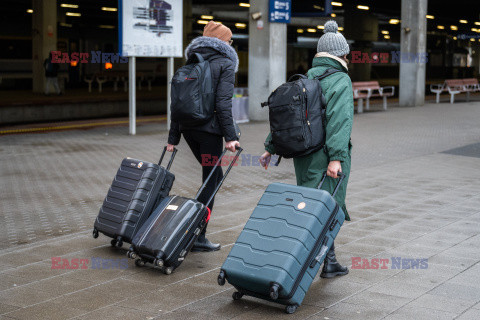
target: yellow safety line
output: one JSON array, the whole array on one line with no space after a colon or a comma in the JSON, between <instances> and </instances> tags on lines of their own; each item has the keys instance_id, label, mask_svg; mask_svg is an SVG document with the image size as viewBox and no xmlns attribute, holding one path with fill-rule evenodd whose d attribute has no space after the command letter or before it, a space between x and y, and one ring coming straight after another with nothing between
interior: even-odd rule
<instances>
[{"instance_id":1,"label":"yellow safety line","mask_svg":"<svg viewBox=\"0 0 480 320\"><path fill-rule=\"evenodd\" d=\"M16 133L20 133L35 132L44 131L57 130L74 129L87 127L91 127L109 125L128 124L130 120L120 120L122 121L101 122L81 124L71 125L58 126L38 128L13 129L0 131L0 135ZM137 123L155 121L162 120L166 120L166 116L162 116L164 117L145 119L140 119L136 120Z\"/></svg>"}]
</instances>

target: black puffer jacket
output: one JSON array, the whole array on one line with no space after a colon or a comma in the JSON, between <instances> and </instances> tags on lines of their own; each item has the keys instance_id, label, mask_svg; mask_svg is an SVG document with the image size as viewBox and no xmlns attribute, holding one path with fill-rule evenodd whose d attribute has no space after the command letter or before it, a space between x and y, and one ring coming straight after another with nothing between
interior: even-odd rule
<instances>
[{"instance_id":1,"label":"black puffer jacket","mask_svg":"<svg viewBox=\"0 0 480 320\"><path fill-rule=\"evenodd\" d=\"M211 119L206 123L200 126L192 127L186 127L176 122L172 121L168 139L168 144L177 145L181 137L181 132L190 131L201 131L223 136L226 141L231 141L238 140L235 131L232 114L232 100L235 78L235 74L238 69L238 55L232 47L217 38L200 36L194 39L185 50L185 54L188 64L195 52L201 54L204 59L209 61L212 74L213 86L215 89L215 112Z\"/></svg>"}]
</instances>

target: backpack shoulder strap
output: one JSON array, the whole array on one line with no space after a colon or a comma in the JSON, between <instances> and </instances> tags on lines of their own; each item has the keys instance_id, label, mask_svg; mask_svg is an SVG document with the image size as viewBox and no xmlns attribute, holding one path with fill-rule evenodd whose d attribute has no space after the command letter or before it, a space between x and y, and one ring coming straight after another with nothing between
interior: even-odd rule
<instances>
[{"instance_id":1,"label":"backpack shoulder strap","mask_svg":"<svg viewBox=\"0 0 480 320\"><path fill-rule=\"evenodd\" d=\"M315 77L315 79L320 80L320 81L329 76L332 74L339 72L344 72L337 69L331 68L327 69L322 75Z\"/></svg>"},{"instance_id":2,"label":"backpack shoulder strap","mask_svg":"<svg viewBox=\"0 0 480 320\"><path fill-rule=\"evenodd\" d=\"M195 53L195 57L196 56L199 63L204 62L204 59L202 55L198 53Z\"/></svg>"}]
</instances>

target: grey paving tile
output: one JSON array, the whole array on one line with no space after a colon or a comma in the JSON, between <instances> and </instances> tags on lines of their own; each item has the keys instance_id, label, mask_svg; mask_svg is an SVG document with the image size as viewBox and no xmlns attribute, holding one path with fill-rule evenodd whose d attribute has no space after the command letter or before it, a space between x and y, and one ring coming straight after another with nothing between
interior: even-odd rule
<instances>
[{"instance_id":1,"label":"grey paving tile","mask_svg":"<svg viewBox=\"0 0 480 320\"><path fill-rule=\"evenodd\" d=\"M374 292L363 291L343 301L350 304L358 305L367 306L365 307L373 306L384 312L388 313L393 311L410 302L410 299L402 297L391 295Z\"/></svg>"},{"instance_id":2,"label":"grey paving tile","mask_svg":"<svg viewBox=\"0 0 480 320\"><path fill-rule=\"evenodd\" d=\"M421 283L416 284L408 283L390 278L380 283L368 288L367 291L372 292L397 296L407 298L413 299L418 297L427 292L431 287Z\"/></svg>"},{"instance_id":3,"label":"grey paving tile","mask_svg":"<svg viewBox=\"0 0 480 320\"><path fill-rule=\"evenodd\" d=\"M454 296L458 299L469 301L473 302L480 301L480 290L477 289L479 288L459 284L447 282L443 284L430 291L429 294L437 296L450 297Z\"/></svg>"},{"instance_id":4,"label":"grey paving tile","mask_svg":"<svg viewBox=\"0 0 480 320\"><path fill-rule=\"evenodd\" d=\"M82 313L80 310L72 308L67 305L58 305L50 302L46 302L15 310L6 315L15 319L23 319L27 320L34 319L56 320L67 319L72 318Z\"/></svg>"},{"instance_id":5,"label":"grey paving tile","mask_svg":"<svg viewBox=\"0 0 480 320\"><path fill-rule=\"evenodd\" d=\"M21 307L25 307L33 304L48 300L56 296L54 294L44 291L39 290L35 291L30 290L30 288L26 287L19 287L6 290L0 292L0 303L15 306Z\"/></svg>"},{"instance_id":6,"label":"grey paving tile","mask_svg":"<svg viewBox=\"0 0 480 320\"><path fill-rule=\"evenodd\" d=\"M348 281L348 278L343 277L344 279L339 278L335 279L320 279L313 283L304 300L303 305L315 306L325 308L349 296L359 292L367 288L366 284L357 283Z\"/></svg>"},{"instance_id":7,"label":"grey paving tile","mask_svg":"<svg viewBox=\"0 0 480 320\"><path fill-rule=\"evenodd\" d=\"M432 295L427 293L427 294L421 296L408 304L412 307L419 307L441 311L443 311L455 314L459 314L471 307L471 302L458 299L454 296L446 297L436 295Z\"/></svg>"},{"instance_id":8,"label":"grey paving tile","mask_svg":"<svg viewBox=\"0 0 480 320\"><path fill-rule=\"evenodd\" d=\"M389 320L409 319L428 320L436 319L441 320L446 319L450 320L454 318L457 314L447 312L424 308L407 305L407 306L403 307L391 314L385 317L384 319Z\"/></svg>"},{"instance_id":9,"label":"grey paving tile","mask_svg":"<svg viewBox=\"0 0 480 320\"><path fill-rule=\"evenodd\" d=\"M471 308L462 314L457 318L455 319L462 320L478 320L480 317L480 310Z\"/></svg>"},{"instance_id":10,"label":"grey paving tile","mask_svg":"<svg viewBox=\"0 0 480 320\"><path fill-rule=\"evenodd\" d=\"M152 319L159 314L154 313L150 313L139 310L121 306L115 305L101 308L75 317L75 319L82 320L93 319L91 320L102 319L108 320L127 319Z\"/></svg>"},{"instance_id":11,"label":"grey paving tile","mask_svg":"<svg viewBox=\"0 0 480 320\"><path fill-rule=\"evenodd\" d=\"M0 315L3 314L10 312L11 312L20 308L21 307L15 306L14 306L6 304L0 303Z\"/></svg>"},{"instance_id":12,"label":"grey paving tile","mask_svg":"<svg viewBox=\"0 0 480 320\"><path fill-rule=\"evenodd\" d=\"M368 306L357 304L352 304L345 302L341 302L331 307L326 309L318 315L329 318L348 319L380 319L389 313L382 308L373 304Z\"/></svg>"}]
</instances>

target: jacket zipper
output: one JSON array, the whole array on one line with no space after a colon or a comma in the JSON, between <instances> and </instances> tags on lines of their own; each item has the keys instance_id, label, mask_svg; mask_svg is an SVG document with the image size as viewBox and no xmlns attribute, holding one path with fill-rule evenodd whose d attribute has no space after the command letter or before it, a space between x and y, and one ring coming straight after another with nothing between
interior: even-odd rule
<instances>
[{"instance_id":1,"label":"jacket zipper","mask_svg":"<svg viewBox=\"0 0 480 320\"><path fill-rule=\"evenodd\" d=\"M280 298L283 300L287 300L291 299L296 292L301 281L304 275L308 268L316 257L319 247L323 242L324 238L326 235L328 229L339 210L338 203L333 212L327 221L323 230L321 234L317 239L313 249L310 253L306 261L296 279L292 288L292 289L288 295Z\"/></svg>"}]
</instances>

